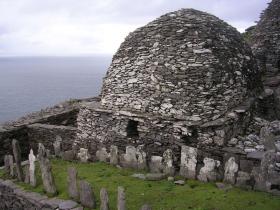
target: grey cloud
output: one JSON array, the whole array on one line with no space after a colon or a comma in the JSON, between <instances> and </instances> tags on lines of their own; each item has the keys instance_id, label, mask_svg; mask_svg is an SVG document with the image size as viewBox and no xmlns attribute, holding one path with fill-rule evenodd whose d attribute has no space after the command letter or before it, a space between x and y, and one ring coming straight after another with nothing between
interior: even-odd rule
<instances>
[{"instance_id":1,"label":"grey cloud","mask_svg":"<svg viewBox=\"0 0 280 210\"><path fill-rule=\"evenodd\" d=\"M193 8L211 13L228 22L241 31L253 24L258 18L261 11L266 8L266 4L271 0L164 0L58 0L47 0L43 1L33 0L0 0L0 34L5 32L5 37L0 35L0 42L5 42L5 49L0 49L1 54L10 53L51 53L62 53L66 51L61 48L67 48L70 53L94 53L103 52L113 53L116 49L127 33L138 27L143 25L165 13L183 8Z\"/></svg>"}]
</instances>

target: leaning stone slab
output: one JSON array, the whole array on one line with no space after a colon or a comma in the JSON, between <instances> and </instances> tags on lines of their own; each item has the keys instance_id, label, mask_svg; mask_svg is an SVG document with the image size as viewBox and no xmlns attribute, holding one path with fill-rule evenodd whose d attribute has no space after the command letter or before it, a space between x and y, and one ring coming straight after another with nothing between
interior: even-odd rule
<instances>
[{"instance_id":1,"label":"leaning stone slab","mask_svg":"<svg viewBox=\"0 0 280 210\"><path fill-rule=\"evenodd\" d=\"M181 151L181 160L180 171L180 175L186 178L193 179L195 179L196 175L197 156L197 149L193 147L186 146L182 146Z\"/></svg>"},{"instance_id":2,"label":"leaning stone slab","mask_svg":"<svg viewBox=\"0 0 280 210\"><path fill-rule=\"evenodd\" d=\"M119 164L119 156L118 147L113 145L111 145L110 150L110 163L111 165L115 165L115 166Z\"/></svg>"},{"instance_id":3,"label":"leaning stone slab","mask_svg":"<svg viewBox=\"0 0 280 210\"><path fill-rule=\"evenodd\" d=\"M225 164L224 181L225 182L231 184L235 184L236 179L236 175L238 171L238 165L235 161L235 158L234 157L230 157L226 163Z\"/></svg>"},{"instance_id":4,"label":"leaning stone slab","mask_svg":"<svg viewBox=\"0 0 280 210\"><path fill-rule=\"evenodd\" d=\"M101 202L100 206L100 210L109 210L109 198L107 190L104 188L103 187L100 191L100 202Z\"/></svg>"},{"instance_id":5,"label":"leaning stone slab","mask_svg":"<svg viewBox=\"0 0 280 210\"><path fill-rule=\"evenodd\" d=\"M14 160L12 155L8 155L10 170L10 175L11 177L15 177L16 174L14 168Z\"/></svg>"},{"instance_id":6,"label":"leaning stone slab","mask_svg":"<svg viewBox=\"0 0 280 210\"><path fill-rule=\"evenodd\" d=\"M56 185L55 187L54 179L52 173L51 164L47 156L46 150L43 144L39 143L38 156L41 172L43 184L45 190L48 194L53 195L57 194Z\"/></svg>"},{"instance_id":7,"label":"leaning stone slab","mask_svg":"<svg viewBox=\"0 0 280 210\"><path fill-rule=\"evenodd\" d=\"M153 173L161 173L163 169L162 159L164 159L160 156L151 156L151 159L149 165L150 171Z\"/></svg>"},{"instance_id":8,"label":"leaning stone slab","mask_svg":"<svg viewBox=\"0 0 280 210\"><path fill-rule=\"evenodd\" d=\"M87 160L91 157L90 156L88 152L88 149L82 148L80 148L80 150L78 154L77 155L77 156L80 161L85 163L89 161Z\"/></svg>"},{"instance_id":9,"label":"leaning stone slab","mask_svg":"<svg viewBox=\"0 0 280 210\"><path fill-rule=\"evenodd\" d=\"M69 168L68 169L68 177L67 181L68 185L68 193L69 197L77 201L78 199L79 201L79 195L77 181L77 172L75 168L71 167Z\"/></svg>"},{"instance_id":10,"label":"leaning stone slab","mask_svg":"<svg viewBox=\"0 0 280 210\"><path fill-rule=\"evenodd\" d=\"M107 152L106 148L102 148L100 149L96 152L96 156L97 160L101 161L102 162L108 162L109 156L110 156Z\"/></svg>"},{"instance_id":11,"label":"leaning stone slab","mask_svg":"<svg viewBox=\"0 0 280 210\"><path fill-rule=\"evenodd\" d=\"M118 196L117 200L118 198L117 203L117 210L126 210L126 202L125 195L125 191L123 187L119 186L118 189Z\"/></svg>"},{"instance_id":12,"label":"leaning stone slab","mask_svg":"<svg viewBox=\"0 0 280 210\"><path fill-rule=\"evenodd\" d=\"M85 207L90 208L96 208L96 200L93 193L91 186L88 182L84 181L80 181L79 184L79 188L80 196L79 194L80 199L80 203Z\"/></svg>"},{"instance_id":13,"label":"leaning stone slab","mask_svg":"<svg viewBox=\"0 0 280 210\"><path fill-rule=\"evenodd\" d=\"M9 176L10 172L10 165L8 164L10 164L9 160L9 156L7 155L5 155L4 158L4 170L5 174L8 174Z\"/></svg>"},{"instance_id":14,"label":"leaning stone slab","mask_svg":"<svg viewBox=\"0 0 280 210\"><path fill-rule=\"evenodd\" d=\"M220 167L220 161L219 161L209 158L205 157L203 161L204 162L204 166L201 168L198 176L198 180L205 182L212 181L216 181L218 177L218 170L217 172L219 165Z\"/></svg>"},{"instance_id":15,"label":"leaning stone slab","mask_svg":"<svg viewBox=\"0 0 280 210\"><path fill-rule=\"evenodd\" d=\"M169 175L169 176L173 176L175 173L175 169L173 165L173 153L171 149L167 149L163 154L163 173Z\"/></svg>"},{"instance_id":16,"label":"leaning stone slab","mask_svg":"<svg viewBox=\"0 0 280 210\"><path fill-rule=\"evenodd\" d=\"M21 166L21 152L19 144L17 140L15 139L13 139L12 143L14 158L15 158L16 168L17 179L20 181L24 181L23 170Z\"/></svg>"}]
</instances>

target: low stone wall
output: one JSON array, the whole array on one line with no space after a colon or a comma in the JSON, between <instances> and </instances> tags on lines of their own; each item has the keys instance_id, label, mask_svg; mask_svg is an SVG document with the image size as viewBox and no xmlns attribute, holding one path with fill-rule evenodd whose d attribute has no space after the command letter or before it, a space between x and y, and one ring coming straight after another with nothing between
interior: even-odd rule
<instances>
[{"instance_id":1,"label":"low stone wall","mask_svg":"<svg viewBox=\"0 0 280 210\"><path fill-rule=\"evenodd\" d=\"M71 126L61 126L42 124L32 124L27 127L28 129L28 137L30 144L30 148L31 148L36 151L37 151L38 143L41 143L48 149L53 153L54 153L53 143L56 141L61 141L61 147L62 151L65 151L73 149L72 148L73 143L76 136L76 128Z\"/></svg>"},{"instance_id":2,"label":"low stone wall","mask_svg":"<svg viewBox=\"0 0 280 210\"><path fill-rule=\"evenodd\" d=\"M12 154L12 139L16 139L19 141L21 149L22 155L25 159L26 158L29 152L29 142L28 138L27 131L26 127L23 126L10 128L9 129L5 129L0 126L0 145L1 143L0 150L0 165L3 165L3 161L4 155L8 154Z\"/></svg>"},{"instance_id":3,"label":"low stone wall","mask_svg":"<svg viewBox=\"0 0 280 210\"><path fill-rule=\"evenodd\" d=\"M5 180L0 179L0 209L3 210L40 210L45 209L43 210L66 209L76 209L77 203L74 202L69 200L67 201L55 198L50 199L46 196L41 195L37 193L31 192L27 192L23 190L19 187L15 185L12 181L8 180L4 181Z\"/></svg>"}]
</instances>

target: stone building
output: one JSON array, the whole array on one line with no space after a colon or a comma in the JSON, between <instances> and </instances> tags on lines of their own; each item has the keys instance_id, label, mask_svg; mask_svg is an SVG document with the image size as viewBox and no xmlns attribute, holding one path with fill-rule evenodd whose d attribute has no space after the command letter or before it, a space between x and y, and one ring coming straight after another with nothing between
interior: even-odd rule
<instances>
[{"instance_id":1,"label":"stone building","mask_svg":"<svg viewBox=\"0 0 280 210\"><path fill-rule=\"evenodd\" d=\"M109 162L113 165L143 169L149 168L153 172L173 176L175 172L187 178L194 178L204 181L223 181L250 189L255 189L280 194L280 121L271 121L279 118L277 111L280 79L277 68L279 57L279 27L272 27L279 22L279 0L273 0L256 28L253 49L260 65L258 65L249 46L245 42L238 31L213 15L191 9L184 9L166 14L129 34L115 55L104 79L101 96L89 99L67 102L22 119L9 125L0 126L0 141L4 143L0 150L0 163L3 162L2 157L9 149L11 139L17 138L26 152L31 148L36 152L38 140L51 152L67 160L79 159L81 161L96 160ZM273 32L268 31L271 26Z\"/></svg>"},{"instance_id":2,"label":"stone building","mask_svg":"<svg viewBox=\"0 0 280 210\"><path fill-rule=\"evenodd\" d=\"M113 58L112 63L104 79L101 95L101 102L88 103L82 107L78 116L78 129L77 138L74 144L75 148L87 148L93 158L98 150L105 148L109 151L111 145L117 145L121 152L125 152L126 146L141 146L146 153L148 160L155 155L162 155L166 149L171 149L174 154L175 166L179 167L181 147L186 145L198 149L199 163L203 165L203 158L210 157L224 163L228 157L223 156L228 151L226 147L227 143L232 137L244 134L254 107L254 98L262 89L261 76L251 51L237 30L218 18L210 14L191 9L183 9L164 15L129 34Z\"/></svg>"},{"instance_id":3,"label":"stone building","mask_svg":"<svg viewBox=\"0 0 280 210\"><path fill-rule=\"evenodd\" d=\"M268 7L261 15L260 20L253 31L252 36L250 42L253 51L258 61L260 68L264 73L264 86L268 89L266 93L274 94L274 98L267 102L271 109L266 109L266 112L263 113L271 119L275 118L280 119L280 0L272 0Z\"/></svg>"}]
</instances>

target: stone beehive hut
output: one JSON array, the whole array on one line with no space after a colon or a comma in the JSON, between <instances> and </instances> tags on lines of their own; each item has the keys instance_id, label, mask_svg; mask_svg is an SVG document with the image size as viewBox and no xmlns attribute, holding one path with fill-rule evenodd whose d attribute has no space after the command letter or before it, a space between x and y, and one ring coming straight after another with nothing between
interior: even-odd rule
<instances>
[{"instance_id":1,"label":"stone beehive hut","mask_svg":"<svg viewBox=\"0 0 280 210\"><path fill-rule=\"evenodd\" d=\"M240 104L249 95L254 94L260 83L257 77L257 69L250 50L246 45L237 31L226 23L212 15L191 9L183 9L176 12L166 14L145 26L136 30L127 37L116 54L104 80L102 91L102 106L107 109L118 110L124 110L151 114L163 117L171 117L183 120L208 122L224 114L230 109Z\"/></svg>"},{"instance_id":2,"label":"stone beehive hut","mask_svg":"<svg viewBox=\"0 0 280 210\"><path fill-rule=\"evenodd\" d=\"M184 9L161 16L154 21L130 34L122 44L115 56L104 80L101 97L101 104L90 105L93 112L86 108L80 114L80 128L79 143L83 142L89 148L93 141L94 146L115 140L125 146L126 136L146 145L144 141L148 141L149 148L158 147L155 143L162 144L171 144L176 147L175 140L180 143L184 141L188 141L186 136L196 136L194 142L213 142L213 133L207 137L199 136L198 128L190 129L199 125L215 124L217 120L224 123L228 113L252 96L260 89L260 79L257 67L249 48L235 29L216 17L206 13L191 9ZM234 113L230 115L234 117Z\"/></svg>"},{"instance_id":3,"label":"stone beehive hut","mask_svg":"<svg viewBox=\"0 0 280 210\"><path fill-rule=\"evenodd\" d=\"M206 157L212 157L223 163L225 150L220 149L234 136L244 132L250 117L250 99L256 95L261 88L260 75L250 49L243 40L241 36L235 29L213 15L191 9L183 9L162 16L154 21L130 34L122 44L115 55L104 80L101 96L101 102L88 103L81 108L78 118L78 129L77 138L74 144L76 148L87 148L94 158L97 151L99 155L105 150L109 151L111 145L118 146L120 153L124 153L127 146L140 147L147 155L147 160L156 155L162 155L168 148L174 152L174 161L178 164L180 157L181 147L185 145L201 151L199 161Z\"/></svg>"},{"instance_id":4,"label":"stone beehive hut","mask_svg":"<svg viewBox=\"0 0 280 210\"><path fill-rule=\"evenodd\" d=\"M280 119L280 55L280 0L272 0L267 9L263 12L257 25L255 29L252 34L252 37L250 43L252 47L254 53L258 61L260 69L264 72L264 85L267 89L266 93L273 94L273 97L270 97L270 101L267 101L266 103L268 107L264 107L264 117L272 119Z\"/></svg>"},{"instance_id":5,"label":"stone beehive hut","mask_svg":"<svg viewBox=\"0 0 280 210\"><path fill-rule=\"evenodd\" d=\"M252 47L254 52L260 63L260 66L267 76L271 77L275 76L279 74L280 66L280 0L273 0L269 5L267 9L263 12L257 25L254 31L252 38Z\"/></svg>"}]
</instances>

